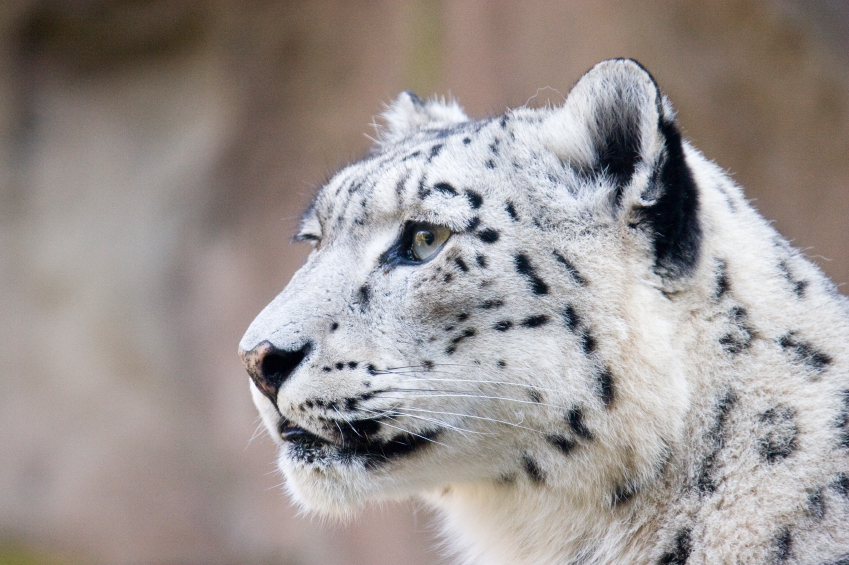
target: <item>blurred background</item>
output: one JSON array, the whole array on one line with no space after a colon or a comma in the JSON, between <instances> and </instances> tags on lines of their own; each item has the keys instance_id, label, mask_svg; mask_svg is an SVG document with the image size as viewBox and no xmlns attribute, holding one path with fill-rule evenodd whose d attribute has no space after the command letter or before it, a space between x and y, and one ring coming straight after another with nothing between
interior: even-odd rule
<instances>
[{"instance_id":1,"label":"blurred background","mask_svg":"<svg viewBox=\"0 0 849 565\"><path fill-rule=\"evenodd\" d=\"M756 206L838 283L849 282L849 7L844 0L732 1L345 1L8 0L0 4L0 564L418 564L447 562L434 540L433 516L413 503L369 510L351 526L332 525L297 514L282 492L272 441L261 434L235 347L251 319L285 284L307 253L307 247L290 244L300 212L325 176L368 150L371 119L401 90L454 95L473 117L524 104L559 103L579 76L599 59L634 56L650 69L676 106L684 134L743 185Z\"/></svg>"}]
</instances>

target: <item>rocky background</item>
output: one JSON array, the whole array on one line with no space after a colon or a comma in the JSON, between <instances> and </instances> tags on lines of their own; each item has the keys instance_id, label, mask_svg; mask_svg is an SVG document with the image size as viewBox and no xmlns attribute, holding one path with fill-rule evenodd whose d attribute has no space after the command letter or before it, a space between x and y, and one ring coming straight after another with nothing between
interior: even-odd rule
<instances>
[{"instance_id":1,"label":"rocky background","mask_svg":"<svg viewBox=\"0 0 849 565\"><path fill-rule=\"evenodd\" d=\"M330 1L12 0L0 3L0 564L104 563L127 564L395 564L446 563L433 538L433 516L414 504L374 508L346 527L298 515L281 490L271 440L255 432L258 423L235 347L251 319L283 287L308 250L289 243L301 210L327 175L368 149L371 118L401 90L455 95L473 117L500 112L510 105L559 103L579 76L601 58L634 56L649 68L676 105L684 134L743 185L756 206L839 283L849 281L849 8L842 0L718 1Z\"/></svg>"}]
</instances>

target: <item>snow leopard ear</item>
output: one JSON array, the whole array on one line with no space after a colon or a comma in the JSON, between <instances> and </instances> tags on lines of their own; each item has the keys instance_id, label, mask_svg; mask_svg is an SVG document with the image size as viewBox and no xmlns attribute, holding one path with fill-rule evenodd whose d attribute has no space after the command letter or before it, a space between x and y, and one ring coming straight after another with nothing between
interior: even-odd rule
<instances>
[{"instance_id":1,"label":"snow leopard ear","mask_svg":"<svg viewBox=\"0 0 849 565\"><path fill-rule=\"evenodd\" d=\"M395 142L409 135L422 126L436 127L444 127L457 123L468 121L469 119L460 106L453 100L432 99L425 101L409 90L401 93L381 116L386 123L386 127L379 132L381 143L390 143Z\"/></svg>"},{"instance_id":2,"label":"snow leopard ear","mask_svg":"<svg viewBox=\"0 0 849 565\"><path fill-rule=\"evenodd\" d=\"M654 244L656 273L665 276L676 277L691 273L697 263L701 236L698 214L698 191L687 163L681 138L671 105L660 92L652 76L638 62L627 59L615 59L599 63L583 76L569 94L563 107L557 110L543 123L545 142L563 161L588 180L585 188L608 203L616 213L625 211L631 224L645 229Z\"/></svg>"}]
</instances>

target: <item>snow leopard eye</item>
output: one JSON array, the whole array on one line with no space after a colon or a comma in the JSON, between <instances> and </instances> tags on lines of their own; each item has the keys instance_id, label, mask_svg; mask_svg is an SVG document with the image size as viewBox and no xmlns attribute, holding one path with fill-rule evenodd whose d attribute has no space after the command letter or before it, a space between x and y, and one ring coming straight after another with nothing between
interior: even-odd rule
<instances>
[{"instance_id":1,"label":"snow leopard eye","mask_svg":"<svg viewBox=\"0 0 849 565\"><path fill-rule=\"evenodd\" d=\"M434 256L441 248L451 234L450 229L444 226L440 226L426 223L415 223L409 231L410 239L407 248L405 251L406 258L412 261L422 262Z\"/></svg>"}]
</instances>

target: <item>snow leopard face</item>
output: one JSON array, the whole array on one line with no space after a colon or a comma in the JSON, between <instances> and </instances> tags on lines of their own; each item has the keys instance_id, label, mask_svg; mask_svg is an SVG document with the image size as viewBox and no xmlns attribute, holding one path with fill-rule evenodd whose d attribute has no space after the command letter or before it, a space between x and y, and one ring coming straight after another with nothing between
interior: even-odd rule
<instances>
[{"instance_id":1,"label":"snow leopard face","mask_svg":"<svg viewBox=\"0 0 849 565\"><path fill-rule=\"evenodd\" d=\"M404 496L463 482L564 484L577 499L604 495L612 506L628 499L641 482L658 473L670 442L680 435L689 392L677 373L683 358L668 318L677 283L694 273L701 257L697 190L671 110L649 74L632 60L602 62L580 80L561 108L516 109L491 119L469 120L458 106L402 94L385 116L389 127L369 156L337 173L319 192L305 216L297 239L311 242L315 249L288 285L256 318L240 343L240 353L251 376L251 392L265 424L280 446L279 464L297 501L322 512L343 513L370 499Z\"/></svg>"}]
</instances>

